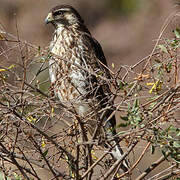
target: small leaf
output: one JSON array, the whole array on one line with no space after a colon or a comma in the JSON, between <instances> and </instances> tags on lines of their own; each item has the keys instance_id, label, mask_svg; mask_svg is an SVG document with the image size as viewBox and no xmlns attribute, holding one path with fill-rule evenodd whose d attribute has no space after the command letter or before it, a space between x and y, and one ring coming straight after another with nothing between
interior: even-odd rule
<instances>
[{"instance_id":1,"label":"small leaf","mask_svg":"<svg viewBox=\"0 0 180 180\"><path fill-rule=\"evenodd\" d=\"M0 69L0 72L6 71L6 69Z\"/></svg>"},{"instance_id":2,"label":"small leaf","mask_svg":"<svg viewBox=\"0 0 180 180\"><path fill-rule=\"evenodd\" d=\"M178 130L177 128L172 125L171 124L168 128L168 131L175 132Z\"/></svg>"},{"instance_id":3,"label":"small leaf","mask_svg":"<svg viewBox=\"0 0 180 180\"><path fill-rule=\"evenodd\" d=\"M54 117L54 108L52 106L51 111L51 116Z\"/></svg>"},{"instance_id":4,"label":"small leaf","mask_svg":"<svg viewBox=\"0 0 180 180\"><path fill-rule=\"evenodd\" d=\"M157 80L153 85L151 89L149 91L150 95L152 92L156 92L161 90L162 88L162 82L159 80Z\"/></svg>"},{"instance_id":5,"label":"small leaf","mask_svg":"<svg viewBox=\"0 0 180 180\"><path fill-rule=\"evenodd\" d=\"M122 90L124 86L124 85L120 80L119 84L119 88Z\"/></svg>"},{"instance_id":6,"label":"small leaf","mask_svg":"<svg viewBox=\"0 0 180 180\"><path fill-rule=\"evenodd\" d=\"M152 66L158 69L162 68L163 66L163 64L161 63L156 63Z\"/></svg>"},{"instance_id":7,"label":"small leaf","mask_svg":"<svg viewBox=\"0 0 180 180\"><path fill-rule=\"evenodd\" d=\"M15 178L15 180L22 180L16 172L13 173L13 174Z\"/></svg>"},{"instance_id":8,"label":"small leaf","mask_svg":"<svg viewBox=\"0 0 180 180\"><path fill-rule=\"evenodd\" d=\"M147 86L153 86L155 84L153 83L146 83Z\"/></svg>"},{"instance_id":9,"label":"small leaf","mask_svg":"<svg viewBox=\"0 0 180 180\"><path fill-rule=\"evenodd\" d=\"M139 107L139 100L137 99L135 99L133 104L133 108Z\"/></svg>"},{"instance_id":10,"label":"small leaf","mask_svg":"<svg viewBox=\"0 0 180 180\"><path fill-rule=\"evenodd\" d=\"M11 69L15 67L15 65L13 64L9 66L8 69Z\"/></svg>"},{"instance_id":11,"label":"small leaf","mask_svg":"<svg viewBox=\"0 0 180 180\"><path fill-rule=\"evenodd\" d=\"M95 154L94 150L91 150L91 155L93 160L98 160L98 158Z\"/></svg>"},{"instance_id":12,"label":"small leaf","mask_svg":"<svg viewBox=\"0 0 180 180\"><path fill-rule=\"evenodd\" d=\"M176 141L173 142L173 147L178 148L180 148L180 142Z\"/></svg>"},{"instance_id":13,"label":"small leaf","mask_svg":"<svg viewBox=\"0 0 180 180\"><path fill-rule=\"evenodd\" d=\"M46 144L44 140L45 139L42 139L41 146L42 147L44 148L46 145Z\"/></svg>"},{"instance_id":14,"label":"small leaf","mask_svg":"<svg viewBox=\"0 0 180 180\"><path fill-rule=\"evenodd\" d=\"M171 46L175 48L176 49L179 45L179 41L176 39L175 38L172 42Z\"/></svg>"},{"instance_id":15,"label":"small leaf","mask_svg":"<svg viewBox=\"0 0 180 180\"><path fill-rule=\"evenodd\" d=\"M151 148L151 154L154 154L155 150L155 146L152 145Z\"/></svg>"},{"instance_id":16,"label":"small leaf","mask_svg":"<svg viewBox=\"0 0 180 180\"><path fill-rule=\"evenodd\" d=\"M167 48L163 45L158 45L157 48L159 48L162 52L167 53L168 53Z\"/></svg>"},{"instance_id":17,"label":"small leaf","mask_svg":"<svg viewBox=\"0 0 180 180\"><path fill-rule=\"evenodd\" d=\"M41 51L41 47L39 45L38 47L38 51L40 52Z\"/></svg>"},{"instance_id":18,"label":"small leaf","mask_svg":"<svg viewBox=\"0 0 180 180\"><path fill-rule=\"evenodd\" d=\"M140 128L144 128L145 126L145 124L141 124L140 127Z\"/></svg>"},{"instance_id":19,"label":"small leaf","mask_svg":"<svg viewBox=\"0 0 180 180\"><path fill-rule=\"evenodd\" d=\"M136 116L135 115L134 120L138 125L140 121L141 123L142 121L142 120L140 116Z\"/></svg>"},{"instance_id":20,"label":"small leaf","mask_svg":"<svg viewBox=\"0 0 180 180\"><path fill-rule=\"evenodd\" d=\"M48 149L43 152L43 155L45 158L48 153Z\"/></svg>"},{"instance_id":21,"label":"small leaf","mask_svg":"<svg viewBox=\"0 0 180 180\"><path fill-rule=\"evenodd\" d=\"M30 122L36 122L38 120L32 116L29 116L25 118Z\"/></svg>"},{"instance_id":22,"label":"small leaf","mask_svg":"<svg viewBox=\"0 0 180 180\"><path fill-rule=\"evenodd\" d=\"M172 63L167 63L169 64L165 65L165 69L167 73L170 73L172 69Z\"/></svg>"},{"instance_id":23,"label":"small leaf","mask_svg":"<svg viewBox=\"0 0 180 180\"><path fill-rule=\"evenodd\" d=\"M179 28L175 28L177 29L173 30L174 34L175 34L176 38L180 38L180 29Z\"/></svg>"},{"instance_id":24,"label":"small leaf","mask_svg":"<svg viewBox=\"0 0 180 180\"><path fill-rule=\"evenodd\" d=\"M157 101L154 101L156 102L152 102L149 106L150 111L157 103Z\"/></svg>"},{"instance_id":25,"label":"small leaf","mask_svg":"<svg viewBox=\"0 0 180 180\"><path fill-rule=\"evenodd\" d=\"M97 77L100 76L101 76L105 73L102 71L98 71L97 73Z\"/></svg>"},{"instance_id":26,"label":"small leaf","mask_svg":"<svg viewBox=\"0 0 180 180\"><path fill-rule=\"evenodd\" d=\"M121 119L125 121L128 121L129 120L128 116L127 116L122 117L121 115Z\"/></svg>"},{"instance_id":27,"label":"small leaf","mask_svg":"<svg viewBox=\"0 0 180 180\"><path fill-rule=\"evenodd\" d=\"M7 71L7 69L11 69L15 67L15 65L13 64L9 66L9 68L8 66L6 70L5 68L0 69L0 72Z\"/></svg>"},{"instance_id":28,"label":"small leaf","mask_svg":"<svg viewBox=\"0 0 180 180\"><path fill-rule=\"evenodd\" d=\"M120 125L119 123L117 127L126 127L130 124L128 123L120 123Z\"/></svg>"}]
</instances>

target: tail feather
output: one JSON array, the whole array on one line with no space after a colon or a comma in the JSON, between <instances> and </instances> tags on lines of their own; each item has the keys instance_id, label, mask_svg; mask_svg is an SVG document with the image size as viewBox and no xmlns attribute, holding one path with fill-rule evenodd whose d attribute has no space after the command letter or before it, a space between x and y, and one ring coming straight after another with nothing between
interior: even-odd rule
<instances>
[{"instance_id":1,"label":"tail feather","mask_svg":"<svg viewBox=\"0 0 180 180\"><path fill-rule=\"evenodd\" d=\"M115 127L116 125L115 116L114 116L108 121L107 122L107 117L104 122L106 122L105 127L105 131L107 138L114 138L110 143L111 146L114 146L114 148L111 153L112 153L113 157L116 159L120 159L122 157L123 153L123 151L119 143L118 139L119 138L114 135L116 135L116 131ZM127 172L129 168L129 162L128 164L127 160L124 160L122 164L121 165L121 169L125 172Z\"/></svg>"}]
</instances>

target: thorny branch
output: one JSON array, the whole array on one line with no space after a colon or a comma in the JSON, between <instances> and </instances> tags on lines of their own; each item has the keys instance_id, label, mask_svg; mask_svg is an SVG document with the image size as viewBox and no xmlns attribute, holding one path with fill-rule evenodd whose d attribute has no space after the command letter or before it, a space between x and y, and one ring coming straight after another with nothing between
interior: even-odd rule
<instances>
[{"instance_id":1,"label":"thorny branch","mask_svg":"<svg viewBox=\"0 0 180 180\"><path fill-rule=\"evenodd\" d=\"M14 178L14 172L22 179L29 179L33 178L40 179L39 167L50 174L52 179L108 179L123 178L132 179L132 177L139 179L150 178L150 174L158 167L160 170L159 175L163 175L158 179L166 179L179 175L178 169L179 139L180 130L177 128L179 124L179 104L180 98L179 85L179 67L180 35L178 30L175 30L175 34L173 39L163 38L163 34L169 24L177 16L173 14L166 21L160 33L156 44L151 54L129 67L124 65L119 68L117 72L113 72L107 67L111 75L110 79L101 75L97 74L90 69L85 68L73 63L73 65L87 72L92 75L100 77L98 87L104 83L112 86L109 101L106 102L103 109L97 110L98 121L94 127L94 131L92 135L88 134L86 122L95 115L91 113L85 117L80 117L73 106L70 108L65 106L55 97L49 82L48 73L48 59L60 57L51 54L47 48L41 48L20 39L17 30L17 37L0 29L0 41L4 45L0 52L0 60L6 60L7 65L0 65L0 167L0 171L6 176ZM104 144L112 141L114 137L109 137L101 136L101 129L111 118L115 113L118 121L116 128L117 132L116 136L123 149L124 153L121 158L117 160L112 158L111 155L114 147L105 147ZM129 159L130 163L129 171L124 173L119 172L119 168L124 159ZM112 109L113 111L105 123L103 120L108 109ZM161 163L168 161L169 166L168 171L164 170ZM156 156L156 161L150 162L151 156ZM12 63L15 55L19 61ZM148 164L148 168L144 170L144 164ZM64 62L72 63L66 59L63 59ZM155 152L162 152L160 156ZM157 173L152 175L157 178ZM96 107L97 103L92 105Z\"/></svg>"}]
</instances>

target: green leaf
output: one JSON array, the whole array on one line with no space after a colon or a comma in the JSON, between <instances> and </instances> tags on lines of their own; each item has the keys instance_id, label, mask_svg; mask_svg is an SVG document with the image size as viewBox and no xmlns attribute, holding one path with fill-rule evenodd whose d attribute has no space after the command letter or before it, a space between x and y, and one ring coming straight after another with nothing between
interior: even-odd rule
<instances>
[{"instance_id":1,"label":"green leaf","mask_svg":"<svg viewBox=\"0 0 180 180\"><path fill-rule=\"evenodd\" d=\"M172 132L176 132L177 130L177 128L172 125L171 124L168 128L168 130L170 130Z\"/></svg>"},{"instance_id":2,"label":"green leaf","mask_svg":"<svg viewBox=\"0 0 180 180\"><path fill-rule=\"evenodd\" d=\"M162 52L167 53L168 53L168 52L165 46L163 45L159 45L156 47L162 51Z\"/></svg>"},{"instance_id":3,"label":"green leaf","mask_svg":"<svg viewBox=\"0 0 180 180\"><path fill-rule=\"evenodd\" d=\"M121 115L121 119L125 121L128 121L129 120L128 116L127 116L122 117Z\"/></svg>"},{"instance_id":4,"label":"green leaf","mask_svg":"<svg viewBox=\"0 0 180 180\"><path fill-rule=\"evenodd\" d=\"M163 64L161 63L156 63L152 66L158 69L163 68Z\"/></svg>"},{"instance_id":5,"label":"green leaf","mask_svg":"<svg viewBox=\"0 0 180 180\"><path fill-rule=\"evenodd\" d=\"M124 85L120 80L119 84L119 88L122 90L124 86Z\"/></svg>"},{"instance_id":6,"label":"green leaf","mask_svg":"<svg viewBox=\"0 0 180 180\"><path fill-rule=\"evenodd\" d=\"M151 148L151 154L154 154L155 150L155 146L152 145Z\"/></svg>"},{"instance_id":7,"label":"green leaf","mask_svg":"<svg viewBox=\"0 0 180 180\"><path fill-rule=\"evenodd\" d=\"M176 39L174 39L171 44L172 47L177 48L179 45L179 41Z\"/></svg>"},{"instance_id":8,"label":"green leaf","mask_svg":"<svg viewBox=\"0 0 180 180\"><path fill-rule=\"evenodd\" d=\"M18 174L14 172L14 174L15 180L22 180Z\"/></svg>"},{"instance_id":9,"label":"green leaf","mask_svg":"<svg viewBox=\"0 0 180 180\"><path fill-rule=\"evenodd\" d=\"M132 113L137 114L139 109L139 100L137 99L135 99L133 103L133 106L131 112L134 112Z\"/></svg>"},{"instance_id":10,"label":"green leaf","mask_svg":"<svg viewBox=\"0 0 180 180\"><path fill-rule=\"evenodd\" d=\"M48 149L43 152L43 155L45 158L48 153Z\"/></svg>"},{"instance_id":11,"label":"green leaf","mask_svg":"<svg viewBox=\"0 0 180 180\"><path fill-rule=\"evenodd\" d=\"M167 73L171 73L170 72L172 69L172 63L171 62L166 65L166 69Z\"/></svg>"},{"instance_id":12,"label":"green leaf","mask_svg":"<svg viewBox=\"0 0 180 180\"><path fill-rule=\"evenodd\" d=\"M143 121L142 120L140 116L135 116L137 117L134 117L135 123L136 121L139 125L139 122Z\"/></svg>"},{"instance_id":13,"label":"green leaf","mask_svg":"<svg viewBox=\"0 0 180 180\"><path fill-rule=\"evenodd\" d=\"M128 123L120 123L120 125L119 123L117 127L126 127L130 124Z\"/></svg>"},{"instance_id":14,"label":"green leaf","mask_svg":"<svg viewBox=\"0 0 180 180\"><path fill-rule=\"evenodd\" d=\"M157 101L153 102L152 102L149 107L149 111L150 110L157 104Z\"/></svg>"},{"instance_id":15,"label":"green leaf","mask_svg":"<svg viewBox=\"0 0 180 180\"><path fill-rule=\"evenodd\" d=\"M145 126L145 124L141 124L140 127L140 128L144 128Z\"/></svg>"},{"instance_id":16,"label":"green leaf","mask_svg":"<svg viewBox=\"0 0 180 180\"><path fill-rule=\"evenodd\" d=\"M40 52L41 51L41 47L39 45L38 47L38 51Z\"/></svg>"},{"instance_id":17,"label":"green leaf","mask_svg":"<svg viewBox=\"0 0 180 180\"><path fill-rule=\"evenodd\" d=\"M139 107L139 100L137 99L135 99L134 103L134 107Z\"/></svg>"},{"instance_id":18,"label":"green leaf","mask_svg":"<svg viewBox=\"0 0 180 180\"><path fill-rule=\"evenodd\" d=\"M141 85L137 85L137 91L141 91L142 90L142 86Z\"/></svg>"},{"instance_id":19,"label":"green leaf","mask_svg":"<svg viewBox=\"0 0 180 180\"><path fill-rule=\"evenodd\" d=\"M3 172L0 172L0 180L4 180L4 176ZM12 180L8 177L6 177L7 180Z\"/></svg>"},{"instance_id":20,"label":"green leaf","mask_svg":"<svg viewBox=\"0 0 180 180\"><path fill-rule=\"evenodd\" d=\"M174 34L175 34L176 38L180 38L180 29L179 28L175 28L177 29L173 30Z\"/></svg>"},{"instance_id":21,"label":"green leaf","mask_svg":"<svg viewBox=\"0 0 180 180\"><path fill-rule=\"evenodd\" d=\"M130 83L128 84L128 88L132 88L134 85L133 81L132 83Z\"/></svg>"},{"instance_id":22,"label":"green leaf","mask_svg":"<svg viewBox=\"0 0 180 180\"><path fill-rule=\"evenodd\" d=\"M177 152L173 153L171 153L171 156L174 161L179 164L180 162L180 154Z\"/></svg>"},{"instance_id":23,"label":"green leaf","mask_svg":"<svg viewBox=\"0 0 180 180\"><path fill-rule=\"evenodd\" d=\"M173 147L178 148L180 148L180 142L178 141L174 141L173 143Z\"/></svg>"}]
</instances>

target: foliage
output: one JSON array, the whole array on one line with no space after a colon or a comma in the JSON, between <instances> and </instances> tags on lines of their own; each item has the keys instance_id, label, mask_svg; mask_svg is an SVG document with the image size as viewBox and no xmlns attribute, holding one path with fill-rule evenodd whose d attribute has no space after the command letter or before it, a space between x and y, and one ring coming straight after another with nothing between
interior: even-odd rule
<instances>
[{"instance_id":1,"label":"foliage","mask_svg":"<svg viewBox=\"0 0 180 180\"><path fill-rule=\"evenodd\" d=\"M140 7L141 2L142 3L141 1L143 0L121 0L119 1L115 0L111 0L109 1L110 7L112 7L113 12L118 13L124 14L125 15L129 15L134 13L132 12L136 12Z\"/></svg>"},{"instance_id":2,"label":"foliage","mask_svg":"<svg viewBox=\"0 0 180 180\"><path fill-rule=\"evenodd\" d=\"M111 79L107 80L112 87L112 98L116 103L107 102L106 108L102 109L97 115L101 114L108 108L114 109L114 113L120 114L119 117L121 121L117 126L119 141L124 142L124 154L121 159L115 160L110 156L111 152L111 148L105 148L101 145L113 140L109 138L99 139L97 135L89 136L84 126L88 117L81 117L77 116L76 112L62 104L59 101L54 95L48 79L48 60L54 55L48 52L48 48L37 47L1 30L0 39L4 46L0 58L7 61L10 65L0 67L0 162L0 168L1 172L0 177L4 176L19 179L41 179L38 168L44 169L50 173L53 179L67 179L71 178L76 179L97 179L118 178L135 176L139 179L143 179L151 173L156 167L161 167L161 171L153 177L164 177L162 178L178 176L179 171L178 166L180 159L179 153L180 145L179 141L180 131L178 127L179 101L180 88L179 79L179 75L180 29L174 31L174 38L170 39L159 37L158 42L152 53L135 64L131 66L121 66L117 72L111 74ZM124 173L118 173L119 165L125 158L130 160L130 167L128 172ZM148 159L148 165L139 173L138 168L144 165L144 158ZM95 129L98 131L98 126L103 126L105 122L99 116L100 122L97 122ZM155 161L150 161L158 151L162 154L155 157ZM168 162L166 170L160 165L164 162ZM98 78L103 78L103 74L98 74ZM147 151L151 149L151 154ZM120 132L119 127L123 128Z\"/></svg>"}]
</instances>

